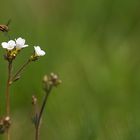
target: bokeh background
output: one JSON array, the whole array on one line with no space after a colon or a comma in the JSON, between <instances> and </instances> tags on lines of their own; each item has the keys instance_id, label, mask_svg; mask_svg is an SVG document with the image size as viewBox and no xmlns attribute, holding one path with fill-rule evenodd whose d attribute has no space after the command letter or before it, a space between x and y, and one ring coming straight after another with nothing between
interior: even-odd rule
<instances>
[{"instance_id":1,"label":"bokeh background","mask_svg":"<svg viewBox=\"0 0 140 140\"><path fill-rule=\"evenodd\" d=\"M42 140L140 140L140 0L50 0L2 0L0 6L0 23L6 23L10 19L12 20L9 33L12 39L20 37L23 37L30 46L22 51L15 61L13 71L15 70L26 61L33 51L33 45L40 45L46 52L46 56L31 64L24 72L21 79L11 87L11 114L12 118L11 139L22 140L34 140L34 127L31 121L32 114L31 95L37 95L40 104L44 94L42 88L42 78L44 74L52 72L58 73L63 82L58 88L55 88L49 98L42 121L41 131L40 135ZM7 62L2 58L5 51L1 47L0 52L0 114L2 117L5 113L5 86L7 75ZM7 38L0 32L0 42L7 41ZM5 140L5 135L0 135L0 140Z\"/></svg>"}]
</instances>

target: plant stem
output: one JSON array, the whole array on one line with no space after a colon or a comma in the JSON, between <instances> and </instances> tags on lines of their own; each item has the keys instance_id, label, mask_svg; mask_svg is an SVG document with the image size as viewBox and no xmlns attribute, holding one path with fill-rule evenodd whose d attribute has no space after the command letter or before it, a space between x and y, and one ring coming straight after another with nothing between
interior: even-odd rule
<instances>
[{"instance_id":1,"label":"plant stem","mask_svg":"<svg viewBox=\"0 0 140 140\"><path fill-rule=\"evenodd\" d=\"M49 90L47 90L44 98L43 101L40 111L37 118L37 122L35 126L35 130L36 128L35 133L35 140L39 140L39 132L41 120L44 110L48 97L51 91L52 87L50 86Z\"/></svg>"},{"instance_id":2,"label":"plant stem","mask_svg":"<svg viewBox=\"0 0 140 140\"><path fill-rule=\"evenodd\" d=\"M8 64L8 76L6 88L6 116L10 117L10 83L12 68L12 61L9 61ZM7 140L10 140L9 129L8 127L7 132Z\"/></svg>"},{"instance_id":3,"label":"plant stem","mask_svg":"<svg viewBox=\"0 0 140 140\"><path fill-rule=\"evenodd\" d=\"M10 83L12 83L15 79L16 81L16 79L23 70L31 61L29 59L28 61L24 63L14 75L11 79Z\"/></svg>"},{"instance_id":4,"label":"plant stem","mask_svg":"<svg viewBox=\"0 0 140 140\"><path fill-rule=\"evenodd\" d=\"M6 90L6 113L8 117L10 114L10 93L9 95L10 87L11 74L12 70L12 63L11 60L8 64L8 76Z\"/></svg>"}]
</instances>

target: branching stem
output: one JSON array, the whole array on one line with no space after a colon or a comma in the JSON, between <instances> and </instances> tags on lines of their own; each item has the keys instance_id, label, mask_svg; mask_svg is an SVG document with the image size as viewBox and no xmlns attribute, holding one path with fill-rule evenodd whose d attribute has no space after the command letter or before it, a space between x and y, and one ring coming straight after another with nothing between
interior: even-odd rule
<instances>
[{"instance_id":1,"label":"branching stem","mask_svg":"<svg viewBox=\"0 0 140 140\"><path fill-rule=\"evenodd\" d=\"M11 83L15 80L17 79L20 74L24 69L31 61L29 59L28 61L24 63L14 75L11 79L10 83Z\"/></svg>"}]
</instances>

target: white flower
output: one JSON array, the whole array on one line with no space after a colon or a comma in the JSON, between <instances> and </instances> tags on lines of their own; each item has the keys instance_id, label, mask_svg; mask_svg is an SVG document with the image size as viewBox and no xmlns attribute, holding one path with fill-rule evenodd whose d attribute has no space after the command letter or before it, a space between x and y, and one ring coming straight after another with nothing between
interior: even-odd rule
<instances>
[{"instance_id":1,"label":"white flower","mask_svg":"<svg viewBox=\"0 0 140 140\"><path fill-rule=\"evenodd\" d=\"M1 44L4 49L10 50L14 49L14 48L16 45L15 41L11 40L7 42L2 42L2 44Z\"/></svg>"},{"instance_id":2,"label":"white flower","mask_svg":"<svg viewBox=\"0 0 140 140\"><path fill-rule=\"evenodd\" d=\"M25 39L24 39L20 37L17 39L15 39L16 43L16 47L17 49L21 49L27 47L29 45L25 45Z\"/></svg>"},{"instance_id":3,"label":"white flower","mask_svg":"<svg viewBox=\"0 0 140 140\"><path fill-rule=\"evenodd\" d=\"M34 46L35 51L35 55L38 56L44 56L46 54L45 51L41 50L42 49L38 46Z\"/></svg>"}]
</instances>

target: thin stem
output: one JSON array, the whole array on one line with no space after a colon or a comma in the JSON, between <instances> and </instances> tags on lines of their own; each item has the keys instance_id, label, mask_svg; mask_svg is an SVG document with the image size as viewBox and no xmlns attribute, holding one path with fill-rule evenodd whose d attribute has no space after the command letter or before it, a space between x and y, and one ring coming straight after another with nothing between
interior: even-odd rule
<instances>
[{"instance_id":1,"label":"thin stem","mask_svg":"<svg viewBox=\"0 0 140 140\"><path fill-rule=\"evenodd\" d=\"M8 117L10 114L10 93L9 95L10 87L11 74L12 70L12 62L9 62L8 65L8 76L6 90L6 113Z\"/></svg>"},{"instance_id":2,"label":"thin stem","mask_svg":"<svg viewBox=\"0 0 140 140\"><path fill-rule=\"evenodd\" d=\"M43 114L46 103L49 95L51 91L52 88L51 85L48 91L47 90L45 96L43 100L43 101L40 112L39 113L37 118L37 122L35 126L36 131L35 132L35 140L39 140L39 131L41 119Z\"/></svg>"},{"instance_id":3,"label":"thin stem","mask_svg":"<svg viewBox=\"0 0 140 140\"><path fill-rule=\"evenodd\" d=\"M16 79L23 70L31 61L29 59L28 61L24 63L14 75L11 79L10 83L12 83L15 79L16 81Z\"/></svg>"},{"instance_id":4,"label":"thin stem","mask_svg":"<svg viewBox=\"0 0 140 140\"><path fill-rule=\"evenodd\" d=\"M8 76L6 88L6 114L9 118L10 114L10 83L12 68L12 61L9 61L8 66ZM7 140L10 140L9 129L7 129Z\"/></svg>"},{"instance_id":5,"label":"thin stem","mask_svg":"<svg viewBox=\"0 0 140 140\"><path fill-rule=\"evenodd\" d=\"M7 140L10 140L10 136L9 129L7 131Z\"/></svg>"}]
</instances>

